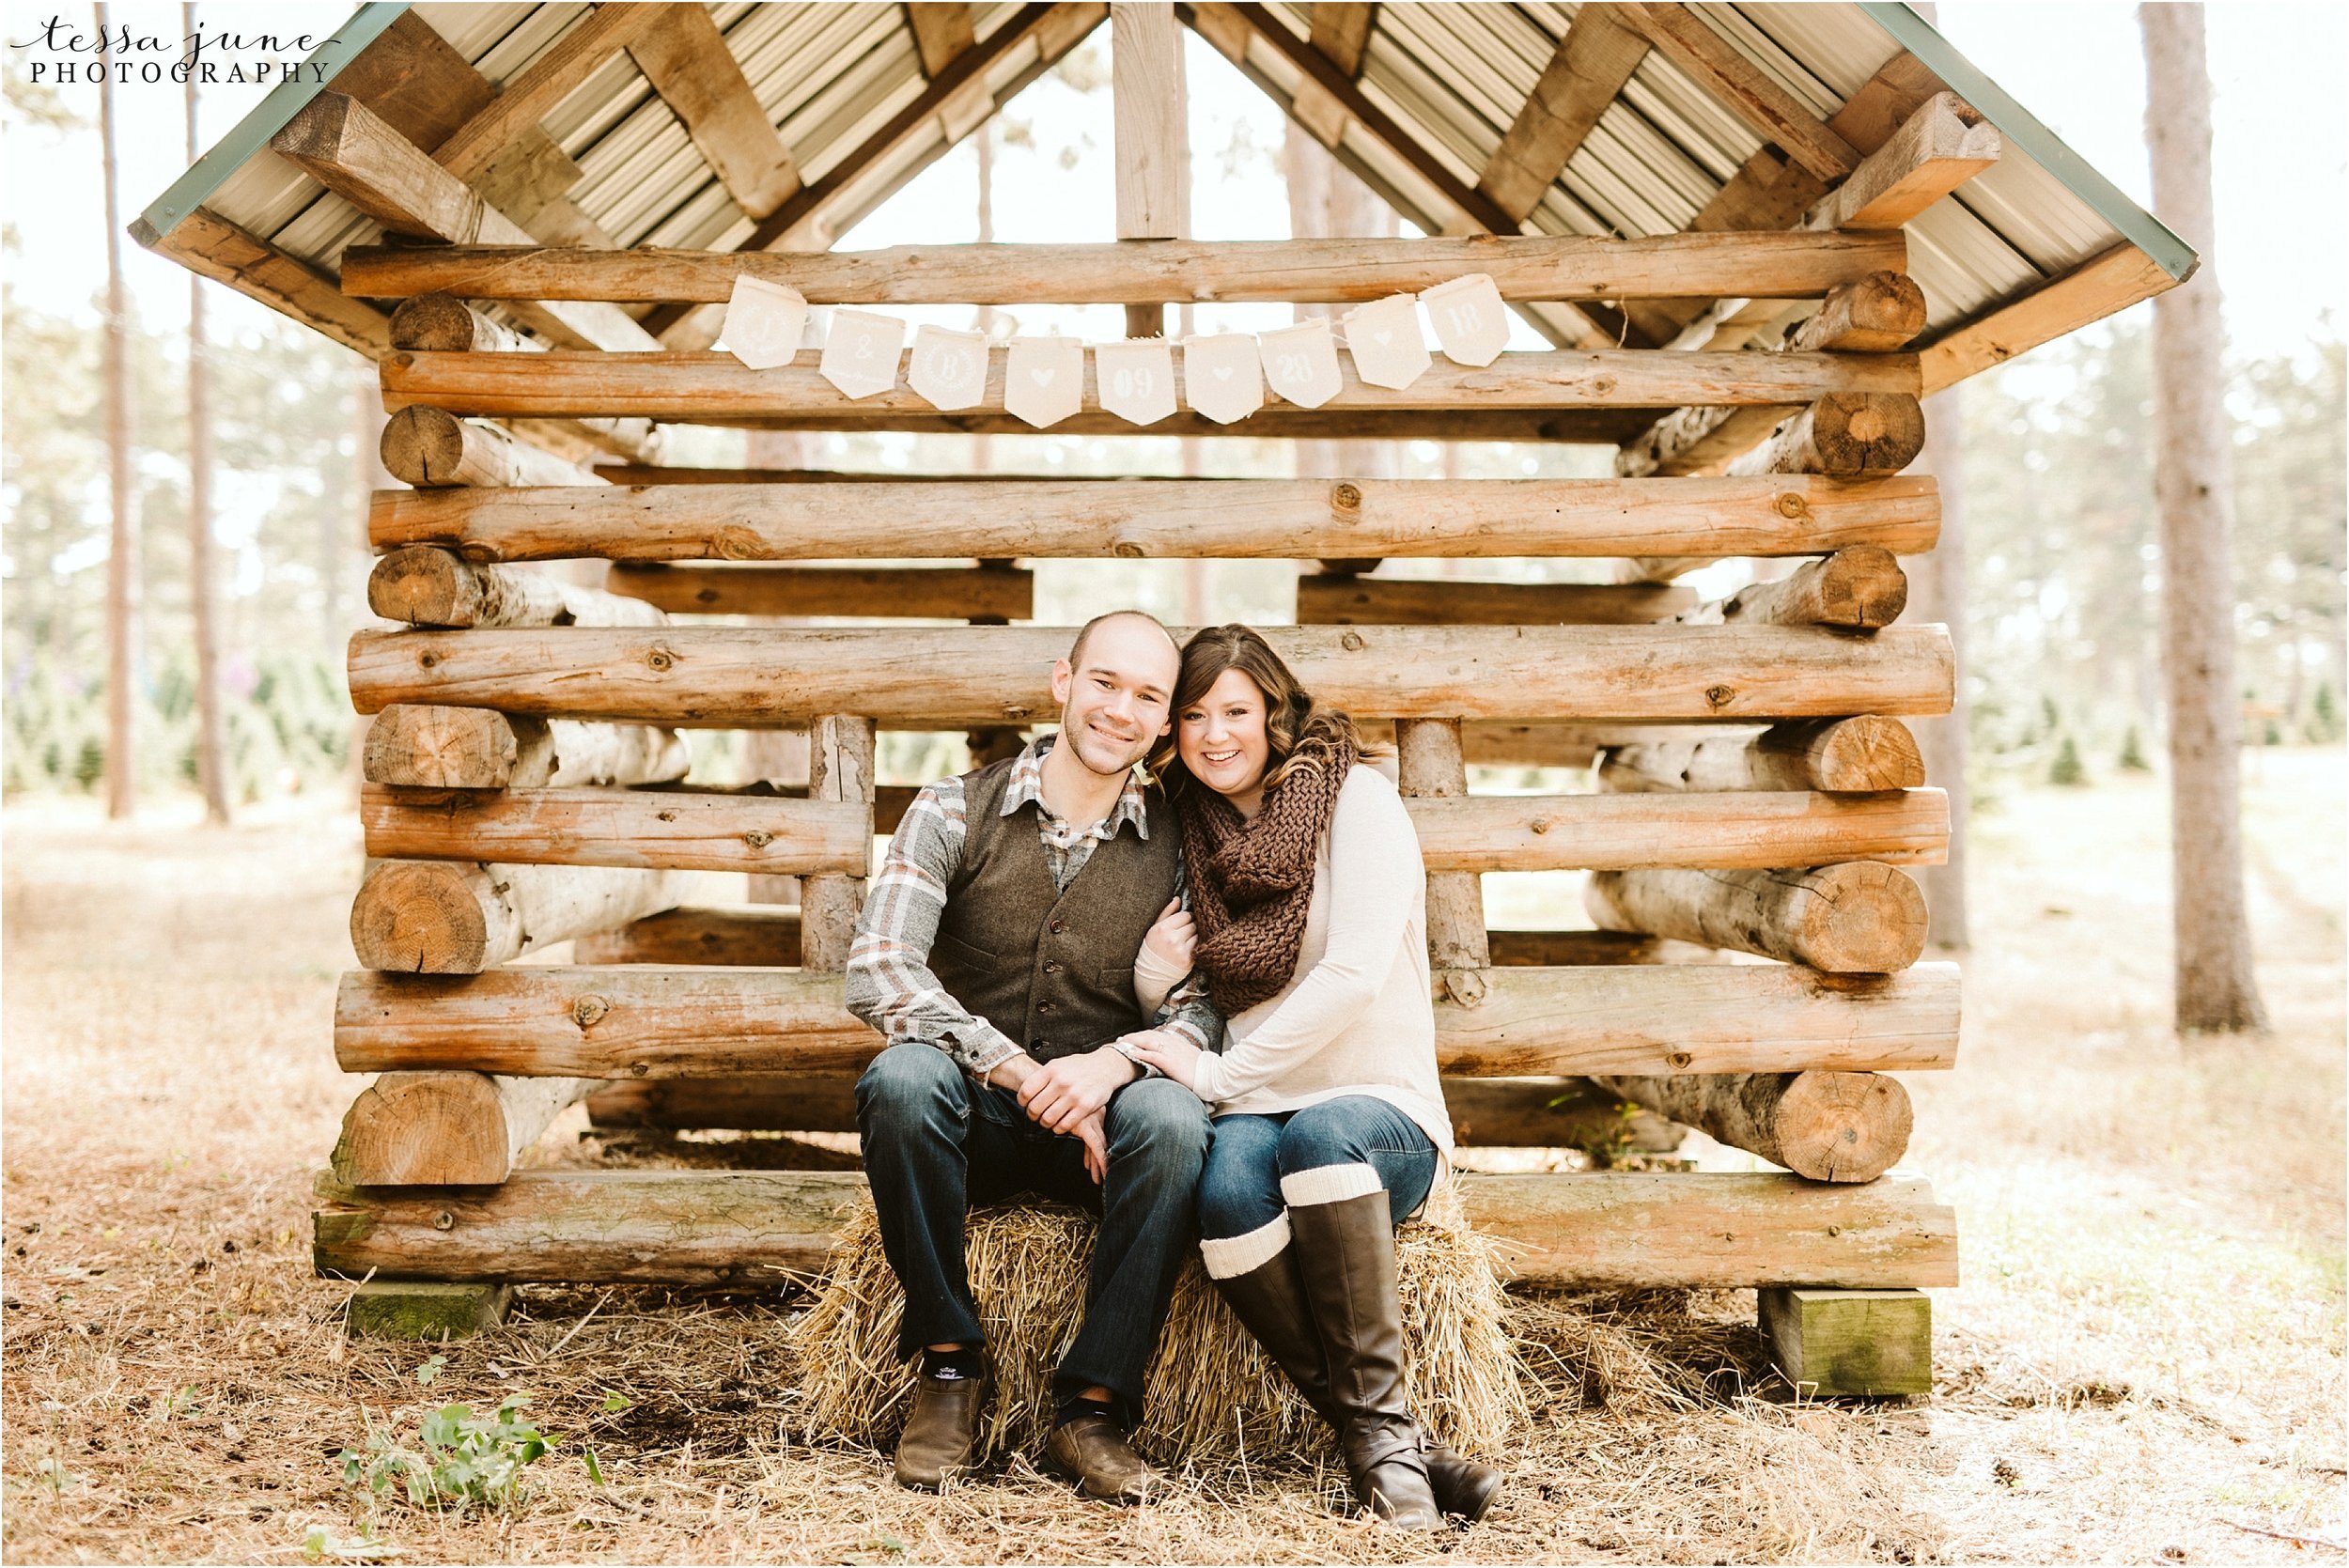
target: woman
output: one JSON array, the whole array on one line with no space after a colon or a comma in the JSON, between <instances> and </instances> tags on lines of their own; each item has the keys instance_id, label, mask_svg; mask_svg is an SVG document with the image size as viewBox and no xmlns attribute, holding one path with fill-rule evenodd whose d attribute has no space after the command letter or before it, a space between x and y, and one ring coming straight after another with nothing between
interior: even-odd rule
<instances>
[{"instance_id":1,"label":"woman","mask_svg":"<svg viewBox=\"0 0 2349 1568\"><path fill-rule=\"evenodd\" d=\"M1480 1518L1501 1482L1500 1472L1429 1445L1406 1403L1393 1227L1422 1205L1447 1159L1453 1134L1438 1078L1424 935L1424 871L1415 833L1393 784L1361 760L1362 742L1346 715L1319 707L1257 632L1235 624L1198 632L1186 646L1174 699L1175 735L1151 764L1180 807L1190 916L1169 909L1137 957L1137 991L1148 1010L1196 964L1229 1028L1221 1056L1155 1033L1138 1053L1218 1112L1198 1203L1206 1270L1236 1312L1335 1433L1358 1498L1379 1516L1410 1529L1438 1529L1445 1513Z\"/></svg>"}]
</instances>

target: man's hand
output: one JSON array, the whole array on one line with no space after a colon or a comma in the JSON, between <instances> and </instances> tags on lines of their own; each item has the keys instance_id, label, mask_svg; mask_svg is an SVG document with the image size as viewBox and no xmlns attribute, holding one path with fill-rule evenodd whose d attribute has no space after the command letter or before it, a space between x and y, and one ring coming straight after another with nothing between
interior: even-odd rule
<instances>
[{"instance_id":1,"label":"man's hand","mask_svg":"<svg viewBox=\"0 0 2349 1568\"><path fill-rule=\"evenodd\" d=\"M1189 973L1195 965L1196 931L1192 915L1183 908L1178 895L1169 902L1145 935L1144 945L1157 957L1180 973Z\"/></svg>"},{"instance_id":2,"label":"man's hand","mask_svg":"<svg viewBox=\"0 0 2349 1568\"><path fill-rule=\"evenodd\" d=\"M1108 1160L1104 1113L1097 1111L1078 1123L1070 1131L1083 1145L1085 1170L1097 1186L1105 1181Z\"/></svg>"},{"instance_id":3,"label":"man's hand","mask_svg":"<svg viewBox=\"0 0 2349 1568\"><path fill-rule=\"evenodd\" d=\"M1023 1110L1037 1124L1055 1133L1073 1134L1080 1123L1101 1112L1114 1093L1139 1076L1142 1069L1119 1052L1106 1048L1060 1058L1037 1069L1019 1087L1018 1097Z\"/></svg>"}]
</instances>

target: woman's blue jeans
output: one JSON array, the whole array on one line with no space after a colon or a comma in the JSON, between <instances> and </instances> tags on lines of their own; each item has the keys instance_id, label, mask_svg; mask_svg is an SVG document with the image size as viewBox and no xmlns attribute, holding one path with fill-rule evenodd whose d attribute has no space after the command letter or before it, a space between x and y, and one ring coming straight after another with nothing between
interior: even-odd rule
<instances>
[{"instance_id":1,"label":"woman's blue jeans","mask_svg":"<svg viewBox=\"0 0 2349 1568\"><path fill-rule=\"evenodd\" d=\"M1198 1192L1198 1215L1205 1259L1211 1276L1231 1278L1276 1256L1286 1241L1286 1213L1291 1202L1323 1202L1382 1188L1396 1224L1425 1202L1438 1169L1438 1150L1415 1122L1383 1099L1348 1094L1290 1113L1230 1114L1217 1118Z\"/></svg>"}]
</instances>

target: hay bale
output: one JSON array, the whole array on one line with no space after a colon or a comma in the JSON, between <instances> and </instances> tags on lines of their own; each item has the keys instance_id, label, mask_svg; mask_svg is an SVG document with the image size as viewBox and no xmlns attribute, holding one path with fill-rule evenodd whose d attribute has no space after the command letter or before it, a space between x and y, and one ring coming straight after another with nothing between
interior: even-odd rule
<instances>
[{"instance_id":1,"label":"hay bale","mask_svg":"<svg viewBox=\"0 0 2349 1568\"><path fill-rule=\"evenodd\" d=\"M1408 1386L1415 1409L1437 1440L1478 1455L1504 1454L1528 1418L1513 1339L1503 1322L1507 1304L1488 1243L1461 1222L1456 1198L1446 1192L1397 1233ZM1041 1449L1051 1416L1050 1371L1078 1330L1096 1220L1072 1206L1039 1203L973 1210L967 1226L966 1264L994 1362L996 1386L981 1441L981 1460ZM1194 1255L1179 1275L1169 1316L1148 1374L1146 1408L1136 1444L1157 1464L1314 1449L1328 1456L1326 1431L1217 1296ZM853 1216L814 1304L792 1331L804 1375L801 1405L805 1436L890 1447L902 1428L914 1385L914 1364L894 1353L904 1297L882 1252L869 1202Z\"/></svg>"}]
</instances>

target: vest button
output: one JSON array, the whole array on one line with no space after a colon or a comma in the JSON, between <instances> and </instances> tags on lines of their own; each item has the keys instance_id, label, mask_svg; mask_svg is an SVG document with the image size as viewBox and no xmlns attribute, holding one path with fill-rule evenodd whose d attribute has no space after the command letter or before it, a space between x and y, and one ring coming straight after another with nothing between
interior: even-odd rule
<instances>
[{"instance_id":1,"label":"vest button","mask_svg":"<svg viewBox=\"0 0 2349 1568\"><path fill-rule=\"evenodd\" d=\"M1049 924L1048 930L1053 934L1062 934L1066 928L1065 922L1059 919L1053 919Z\"/></svg>"},{"instance_id":2,"label":"vest button","mask_svg":"<svg viewBox=\"0 0 2349 1568\"><path fill-rule=\"evenodd\" d=\"M1049 1000L1039 1001L1036 1005L1036 1011L1040 1013L1049 1013L1053 1010L1053 1003Z\"/></svg>"},{"instance_id":3,"label":"vest button","mask_svg":"<svg viewBox=\"0 0 2349 1568\"><path fill-rule=\"evenodd\" d=\"M1056 960L1046 960L1042 967L1045 973L1053 974L1060 972L1063 968L1062 964Z\"/></svg>"}]
</instances>

